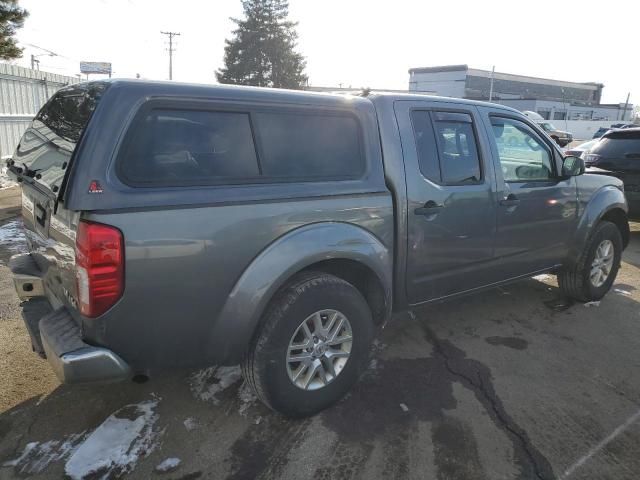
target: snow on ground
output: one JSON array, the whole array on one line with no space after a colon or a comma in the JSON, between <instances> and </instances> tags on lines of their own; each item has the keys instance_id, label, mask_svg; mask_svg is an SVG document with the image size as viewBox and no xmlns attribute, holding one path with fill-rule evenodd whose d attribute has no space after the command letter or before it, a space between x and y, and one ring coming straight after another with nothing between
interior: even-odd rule
<instances>
[{"instance_id":1,"label":"snow on ground","mask_svg":"<svg viewBox=\"0 0 640 480\"><path fill-rule=\"evenodd\" d=\"M9 188L18 185L18 184L9 178L7 172L7 168L4 163L5 162L0 162L0 189Z\"/></svg>"},{"instance_id":2,"label":"snow on ground","mask_svg":"<svg viewBox=\"0 0 640 480\"><path fill-rule=\"evenodd\" d=\"M180 465L181 461L180 459L175 457L171 457L164 460L159 464L155 468L156 472L163 473L175 470Z\"/></svg>"},{"instance_id":3,"label":"snow on ground","mask_svg":"<svg viewBox=\"0 0 640 480\"><path fill-rule=\"evenodd\" d=\"M45 442L32 442L27 444L20 457L2 464L3 467L14 467L16 473L26 475L40 474L49 464L66 459L84 437L84 433L71 435L60 441L56 440L52 440Z\"/></svg>"},{"instance_id":4,"label":"snow on ground","mask_svg":"<svg viewBox=\"0 0 640 480\"><path fill-rule=\"evenodd\" d=\"M254 393L250 386L249 386L245 380L241 386L238 392L238 397L241 403L239 410L239 414L243 416L247 416L247 411L257 402L257 397Z\"/></svg>"},{"instance_id":5,"label":"snow on ground","mask_svg":"<svg viewBox=\"0 0 640 480\"><path fill-rule=\"evenodd\" d=\"M27 245L22 220L19 219L10 221L0 226L0 253L4 252L8 252L8 256L18 253L23 252L27 250Z\"/></svg>"},{"instance_id":6,"label":"snow on ground","mask_svg":"<svg viewBox=\"0 0 640 480\"><path fill-rule=\"evenodd\" d=\"M195 429L199 426L195 418L191 417L186 418L183 423L185 428L187 431L191 431Z\"/></svg>"},{"instance_id":7,"label":"snow on ground","mask_svg":"<svg viewBox=\"0 0 640 480\"><path fill-rule=\"evenodd\" d=\"M159 417L154 411L158 404L158 400L150 400L136 404L128 405L120 409L110 416L88 436L74 451L65 465L65 473L73 480L88 478L109 478L131 472L134 468L139 458L152 452L157 445L158 432L153 429Z\"/></svg>"},{"instance_id":8,"label":"snow on ground","mask_svg":"<svg viewBox=\"0 0 640 480\"><path fill-rule=\"evenodd\" d=\"M189 382L191 391L195 398L204 401L211 401L217 406L221 400L216 396L241 379L241 370L239 366L214 366L194 372L189 378Z\"/></svg>"}]
</instances>

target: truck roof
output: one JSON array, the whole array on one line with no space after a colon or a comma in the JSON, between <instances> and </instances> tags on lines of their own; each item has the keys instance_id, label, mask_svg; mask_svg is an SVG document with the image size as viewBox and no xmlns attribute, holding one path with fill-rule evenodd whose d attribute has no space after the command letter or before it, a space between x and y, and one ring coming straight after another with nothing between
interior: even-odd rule
<instances>
[{"instance_id":1,"label":"truck roof","mask_svg":"<svg viewBox=\"0 0 640 480\"><path fill-rule=\"evenodd\" d=\"M257 100L261 99L284 102L322 104L334 105L343 104L347 99L351 103L359 104L371 102L378 98L383 98L389 100L423 100L481 106L489 106L507 111L521 113L517 110L503 105L487 102L414 93L404 93L377 91L371 93L365 97L340 93L310 91L220 84L204 84L149 80L131 79L120 79L114 78L95 81L86 83L107 83L119 89L129 89L139 91L148 90L152 93L159 94L180 94L192 96L211 97L232 97L236 99Z\"/></svg>"}]
</instances>

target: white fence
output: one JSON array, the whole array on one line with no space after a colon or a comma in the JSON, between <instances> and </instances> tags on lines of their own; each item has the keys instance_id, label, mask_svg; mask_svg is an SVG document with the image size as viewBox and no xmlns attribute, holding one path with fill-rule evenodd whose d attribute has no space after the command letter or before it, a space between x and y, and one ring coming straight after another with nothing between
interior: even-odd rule
<instances>
[{"instance_id":1,"label":"white fence","mask_svg":"<svg viewBox=\"0 0 640 480\"><path fill-rule=\"evenodd\" d=\"M0 157L13 154L22 134L31 120L50 96L64 86L80 82L78 78L38 71L4 63L0 63Z\"/></svg>"},{"instance_id":2,"label":"white fence","mask_svg":"<svg viewBox=\"0 0 640 480\"><path fill-rule=\"evenodd\" d=\"M549 120L557 129L564 130L571 132L575 140L588 140L592 138L594 133L601 127L609 128L613 123L631 123L627 121L623 122L619 121L619 122L609 120L605 121L575 120Z\"/></svg>"}]
</instances>

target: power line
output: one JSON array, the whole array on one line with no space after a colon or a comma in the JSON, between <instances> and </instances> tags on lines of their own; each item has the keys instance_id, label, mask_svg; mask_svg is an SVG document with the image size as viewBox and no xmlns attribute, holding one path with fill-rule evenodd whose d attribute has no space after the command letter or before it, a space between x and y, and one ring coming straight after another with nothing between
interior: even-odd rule
<instances>
[{"instance_id":1,"label":"power line","mask_svg":"<svg viewBox=\"0 0 640 480\"><path fill-rule=\"evenodd\" d=\"M173 45L173 37L175 36L179 36L182 34L178 32L167 32L161 31L160 33L168 36L169 40L169 50L168 48L169 56L169 80L172 80L172 59L174 50Z\"/></svg>"}]
</instances>

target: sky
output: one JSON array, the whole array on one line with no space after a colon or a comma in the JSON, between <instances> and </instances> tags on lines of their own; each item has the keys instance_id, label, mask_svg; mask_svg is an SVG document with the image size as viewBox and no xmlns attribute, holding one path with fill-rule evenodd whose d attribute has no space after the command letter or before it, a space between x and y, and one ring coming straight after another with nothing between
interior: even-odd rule
<instances>
[{"instance_id":1,"label":"sky","mask_svg":"<svg viewBox=\"0 0 640 480\"><path fill-rule=\"evenodd\" d=\"M637 52L640 35L640 1L629 0L607 3L601 1L547 0L525 1L479 0L408 1L346 0L290 0L290 17L298 22L299 50L306 58L310 85L408 89L408 68L466 63L471 67L502 72L581 82L599 82L604 84L603 103L625 102L627 93L631 93L631 103L640 104L640 63ZM234 26L229 17L242 17L241 0L19 0L31 14L17 36L25 55L14 63L29 67L31 55L47 53L35 46L55 52L58 56L38 56L41 70L70 75L79 74L80 60L112 62L115 77L140 77L152 79L168 79L167 39L160 31L180 32L174 56L173 80L203 83L215 83L214 71L222 66L225 38L230 38Z\"/></svg>"}]
</instances>

